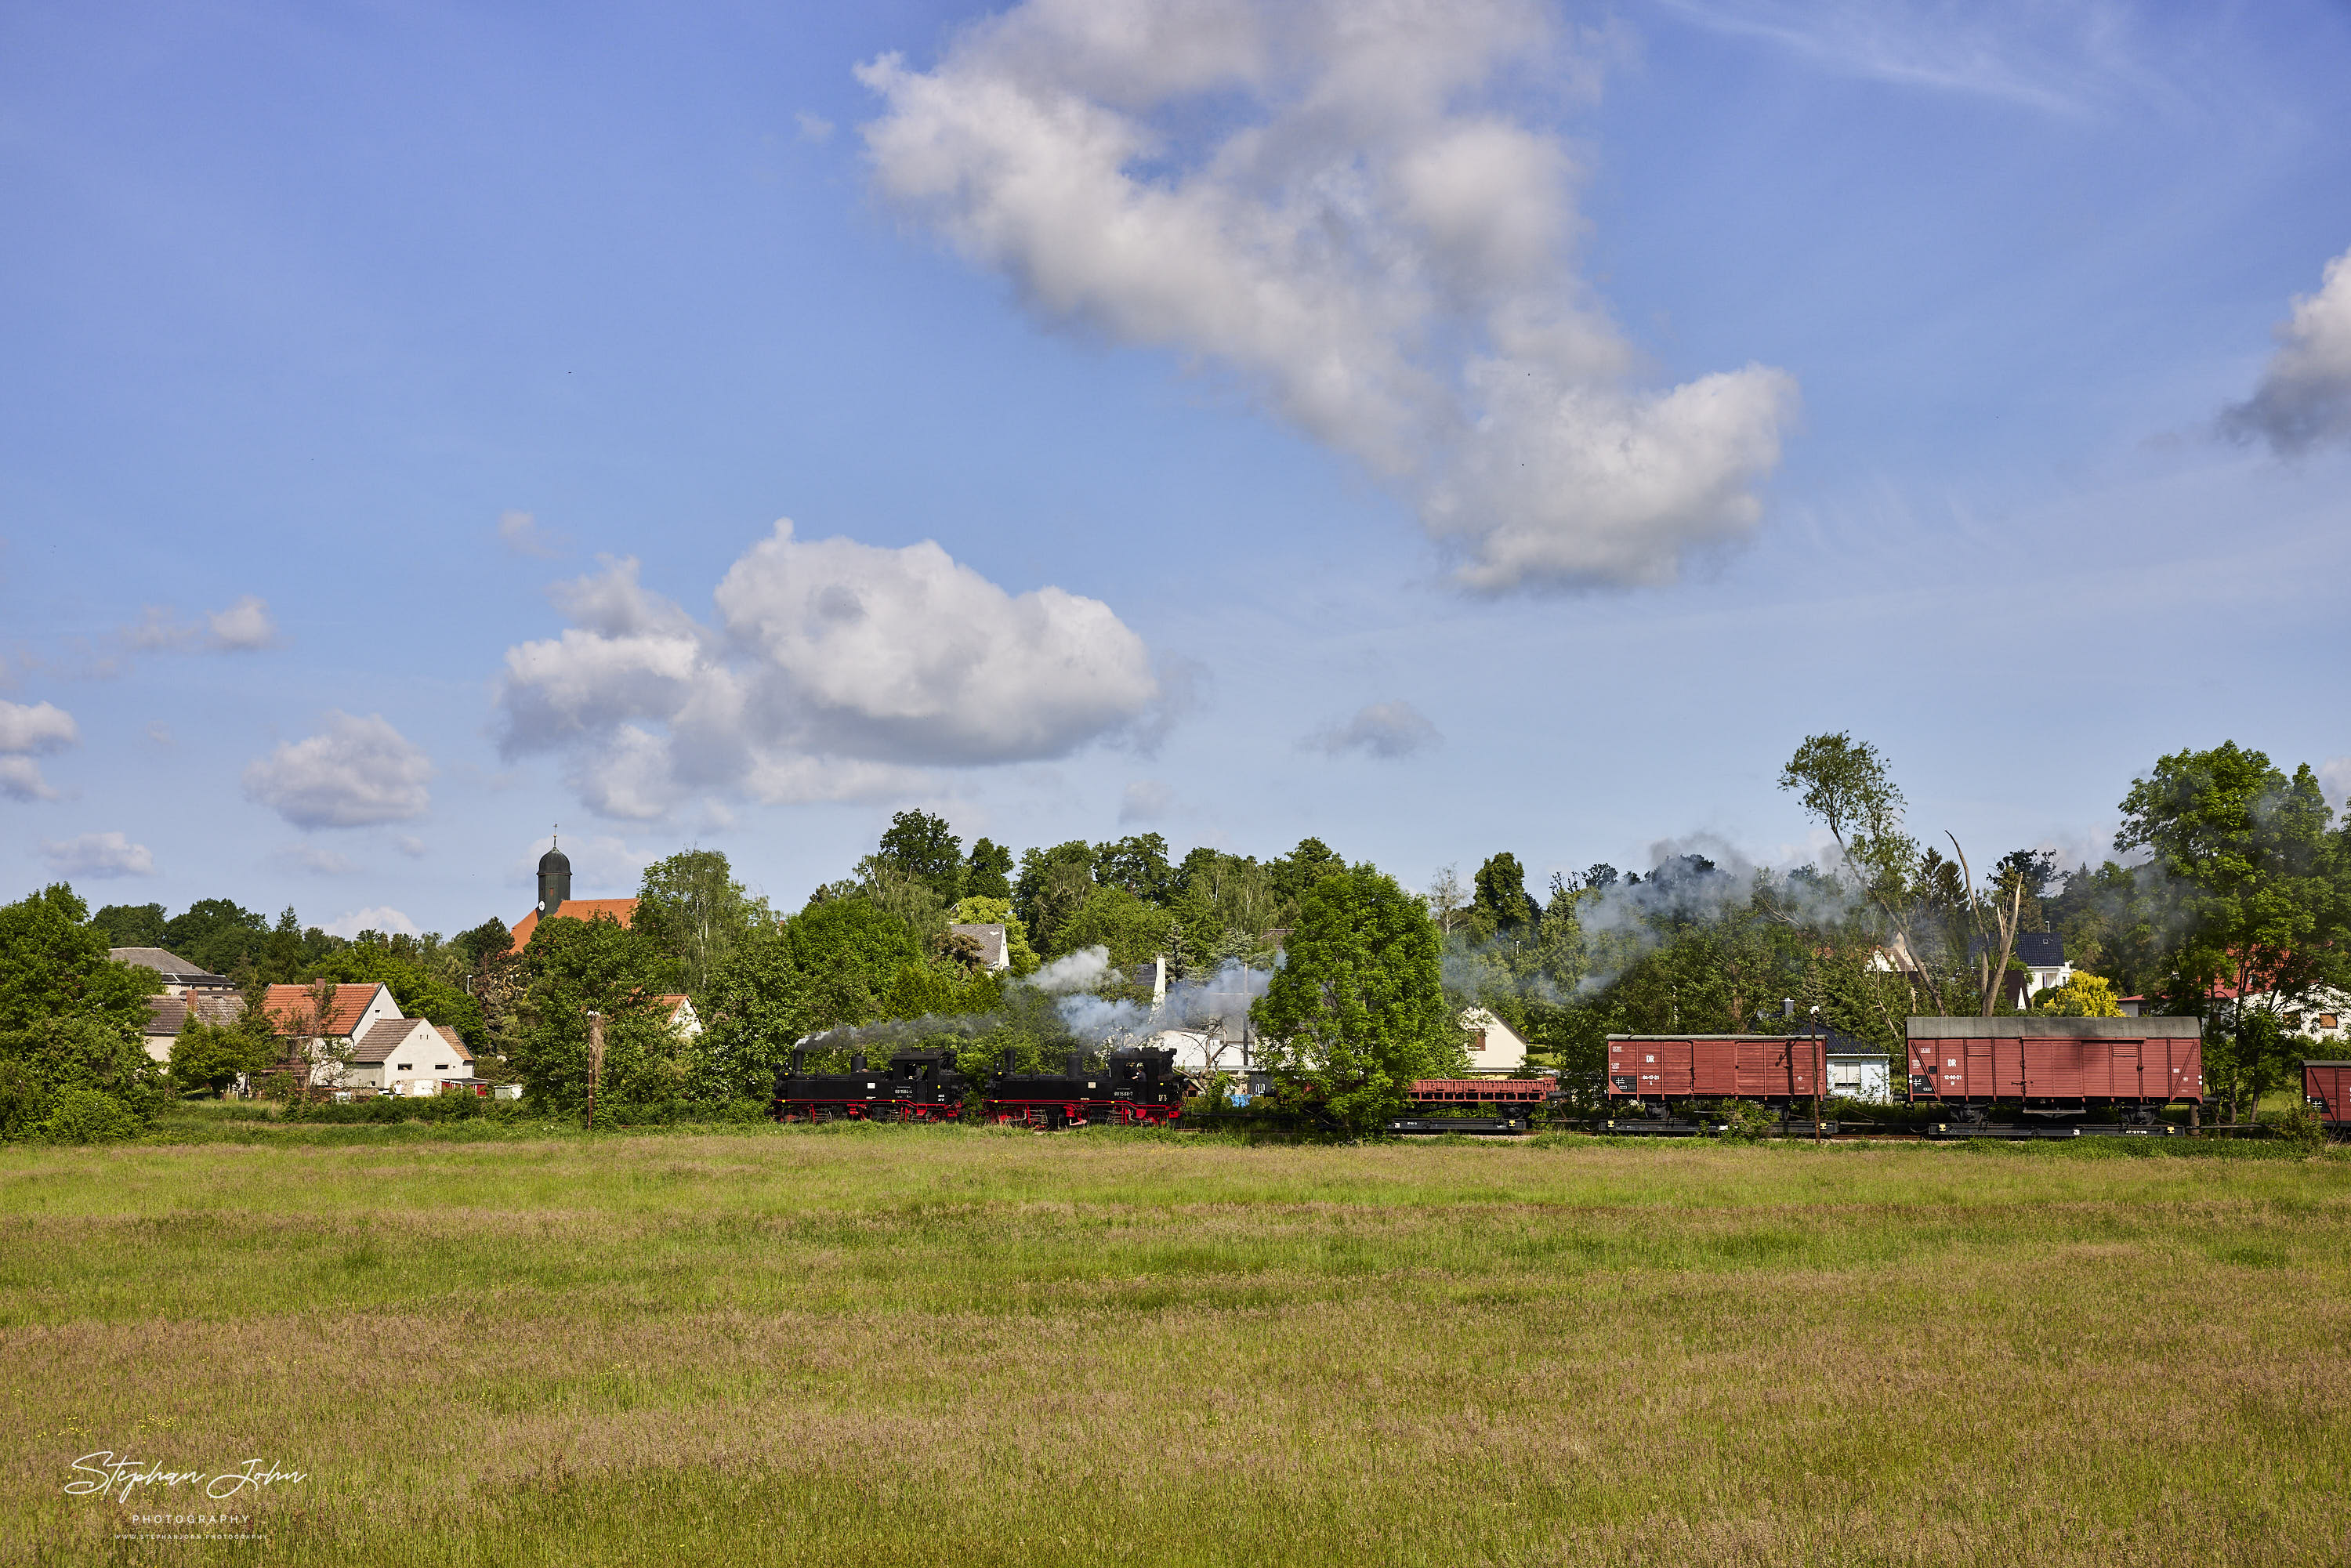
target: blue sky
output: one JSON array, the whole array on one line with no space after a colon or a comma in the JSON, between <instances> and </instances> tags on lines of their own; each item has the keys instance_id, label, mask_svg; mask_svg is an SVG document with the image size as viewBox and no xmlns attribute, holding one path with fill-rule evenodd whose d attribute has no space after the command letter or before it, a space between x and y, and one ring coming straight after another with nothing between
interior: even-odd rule
<instances>
[{"instance_id":1,"label":"blue sky","mask_svg":"<svg viewBox=\"0 0 2351 1568\"><path fill-rule=\"evenodd\" d=\"M2164 752L2233 737L2351 788L2343 589L2351 539L2351 60L2341 7L1405 4L1391 37L1312 3L1021 6L16 5L0 16L0 865L22 890L65 874L96 904L222 896L315 923L454 930L528 908L531 864L558 821L587 894L628 893L645 860L700 842L787 905L846 869L908 804L1015 846L1144 831L1268 855L1311 832L1415 883L1506 848L1543 874L1695 842L1778 863L1816 847L1774 773L1806 732L1849 728L1889 755L1922 834L1954 831L1979 860L2023 845L2097 853L2131 777Z\"/></svg>"}]
</instances>

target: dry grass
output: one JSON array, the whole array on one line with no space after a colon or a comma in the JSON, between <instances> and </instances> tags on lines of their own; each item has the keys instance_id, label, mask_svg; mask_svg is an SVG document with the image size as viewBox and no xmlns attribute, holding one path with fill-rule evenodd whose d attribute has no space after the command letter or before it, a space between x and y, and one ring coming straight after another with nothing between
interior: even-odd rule
<instances>
[{"instance_id":1,"label":"dry grass","mask_svg":"<svg viewBox=\"0 0 2351 1568\"><path fill-rule=\"evenodd\" d=\"M1256 1149L1161 1137L906 1131L0 1152L0 1379L14 1439L0 1468L0 1548L38 1562L1094 1563L2338 1563L2351 1555L2351 1160L2111 1158L2063 1150L1547 1145ZM189 1507L145 1494L128 1511L59 1493L73 1457L101 1448L210 1471L258 1455L309 1475L263 1505L259 1542L116 1541L120 1516Z\"/></svg>"}]
</instances>

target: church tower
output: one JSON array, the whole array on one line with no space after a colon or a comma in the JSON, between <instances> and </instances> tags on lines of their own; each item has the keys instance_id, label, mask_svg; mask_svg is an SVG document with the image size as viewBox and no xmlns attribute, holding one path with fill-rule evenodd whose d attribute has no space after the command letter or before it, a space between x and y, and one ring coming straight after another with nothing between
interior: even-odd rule
<instances>
[{"instance_id":1,"label":"church tower","mask_svg":"<svg viewBox=\"0 0 2351 1568\"><path fill-rule=\"evenodd\" d=\"M540 920L553 917L571 894L571 869L568 857L559 852L551 835L550 849L540 859L538 869L538 896L537 913Z\"/></svg>"}]
</instances>

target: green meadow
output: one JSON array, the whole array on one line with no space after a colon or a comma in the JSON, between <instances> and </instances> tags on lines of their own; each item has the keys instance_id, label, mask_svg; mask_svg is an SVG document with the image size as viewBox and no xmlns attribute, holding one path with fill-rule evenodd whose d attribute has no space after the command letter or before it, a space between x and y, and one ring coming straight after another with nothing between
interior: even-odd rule
<instances>
[{"instance_id":1,"label":"green meadow","mask_svg":"<svg viewBox=\"0 0 2351 1568\"><path fill-rule=\"evenodd\" d=\"M977 1129L692 1129L593 1137L523 1126L283 1127L184 1113L158 1141L101 1149L0 1149L0 1385L10 1437L0 1474L0 1552L28 1563L2338 1563L2351 1557L2351 1158L2243 1146L1619 1145L1562 1134L1522 1143L1255 1147L1177 1133L1031 1134ZM301 1477L221 1503L156 1484L120 1498L66 1494L76 1459L93 1453L210 1476L256 1459Z\"/></svg>"}]
</instances>

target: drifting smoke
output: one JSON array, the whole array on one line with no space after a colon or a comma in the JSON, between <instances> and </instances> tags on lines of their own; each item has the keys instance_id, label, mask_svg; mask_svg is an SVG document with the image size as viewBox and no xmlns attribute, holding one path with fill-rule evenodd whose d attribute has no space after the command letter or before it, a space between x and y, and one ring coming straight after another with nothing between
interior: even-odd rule
<instances>
[{"instance_id":1,"label":"drifting smoke","mask_svg":"<svg viewBox=\"0 0 2351 1568\"><path fill-rule=\"evenodd\" d=\"M1096 995L1092 988L1116 976L1106 947L1096 946L1062 956L1013 985L1052 999L1050 1014L1076 1042L1090 1046L1138 1039L1169 1029L1202 1030L1221 1026L1228 1035L1238 1036L1252 1002L1266 992L1273 974L1228 958L1211 976L1173 983L1162 1005ZM1036 1030L1039 1019L1016 1016L1021 1009L1008 1002L1007 1011L983 1014L941 1015L839 1027L806 1037L797 1043L813 1051L894 1050L945 1034L968 1041L1007 1026Z\"/></svg>"},{"instance_id":2,"label":"drifting smoke","mask_svg":"<svg viewBox=\"0 0 2351 1568\"><path fill-rule=\"evenodd\" d=\"M1025 984L1050 995L1083 990L1099 983L1109 969L1109 954L1106 946L1096 946L1073 952L1045 965L1028 977Z\"/></svg>"},{"instance_id":3,"label":"drifting smoke","mask_svg":"<svg viewBox=\"0 0 2351 1568\"><path fill-rule=\"evenodd\" d=\"M1027 984L1060 997L1055 1009L1065 1025L1083 1041L1102 1042L1122 1037L1135 1038L1169 1029L1200 1030L1220 1026L1234 1034L1243 1027L1251 1003L1270 987L1272 973L1228 958L1210 976L1176 981L1168 988L1163 1003L1155 1007L1141 1000L1102 997L1087 989L1112 973L1106 948L1097 946L1067 956L1030 976Z\"/></svg>"}]
</instances>

